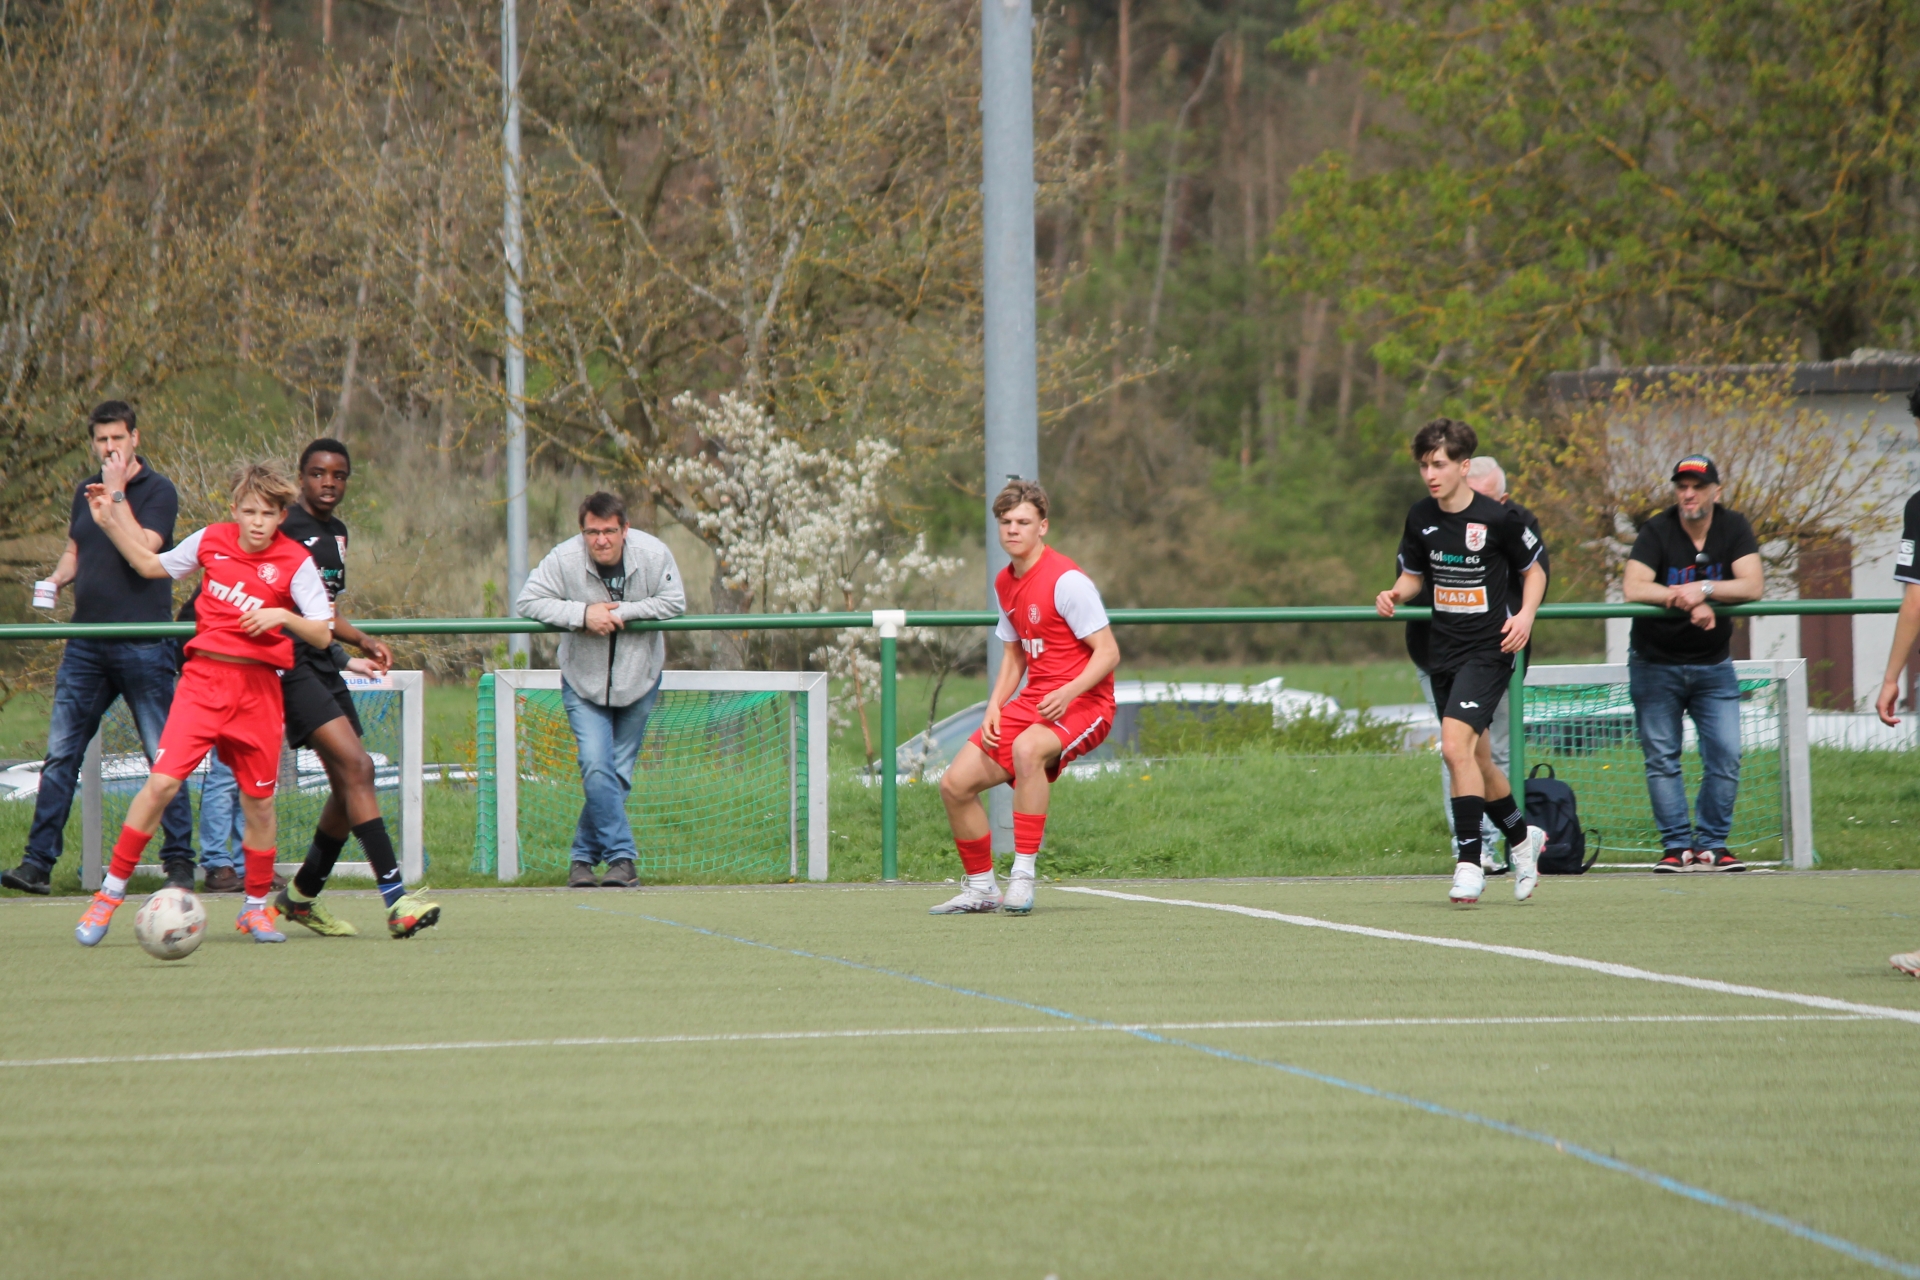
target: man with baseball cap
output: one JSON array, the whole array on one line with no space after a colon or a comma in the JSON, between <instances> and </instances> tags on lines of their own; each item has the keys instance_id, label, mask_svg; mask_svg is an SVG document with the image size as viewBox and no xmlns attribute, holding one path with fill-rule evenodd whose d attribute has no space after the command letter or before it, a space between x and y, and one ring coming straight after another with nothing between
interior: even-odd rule
<instances>
[{"instance_id":1,"label":"man with baseball cap","mask_svg":"<svg viewBox=\"0 0 1920 1280\"><path fill-rule=\"evenodd\" d=\"M1677 503L1642 526L1623 574L1625 600L1667 608L1667 616L1634 619L1630 637L1629 686L1644 756L1651 804L1664 849L1655 871L1707 870L1741 871L1745 865L1726 848L1738 790L1741 745L1739 685L1730 655L1731 623L1720 621L1713 606L1758 600L1765 589L1758 542L1747 518L1720 505L1721 478L1711 458L1696 454L1680 459L1671 476ZM1684 715L1693 718L1704 772L1691 821L1681 763Z\"/></svg>"}]
</instances>

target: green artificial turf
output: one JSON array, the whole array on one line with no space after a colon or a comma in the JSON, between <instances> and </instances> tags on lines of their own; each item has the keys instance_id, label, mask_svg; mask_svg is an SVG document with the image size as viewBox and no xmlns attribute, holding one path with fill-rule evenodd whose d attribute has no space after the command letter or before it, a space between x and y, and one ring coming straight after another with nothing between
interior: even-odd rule
<instances>
[{"instance_id":1,"label":"green artificial turf","mask_svg":"<svg viewBox=\"0 0 1920 1280\"><path fill-rule=\"evenodd\" d=\"M199 953L165 965L138 951L124 916L98 950L72 944L73 901L0 902L0 952L15 977L0 1020L0 1249L18 1276L331 1276L369 1271L468 1276L1492 1276L1857 1277L1873 1269L1831 1247L1423 1103L1515 1126L1779 1215L1912 1266L1920 1261L1913 1166L1920 1112L1913 1023L1888 1020L1488 1023L1485 1018L1827 1018L1826 1010L1191 908L1075 896L1054 885L1029 919L927 917L945 888L795 887L451 894L442 926L404 945L379 938L377 899L345 896L336 906L369 936L261 947L230 935L224 909ZM1917 1011L1920 987L1885 968L1884 955L1920 943L1920 876L1822 873L1551 880L1523 907L1495 880L1482 907L1450 909L1439 879L1091 884L1532 949ZM411 1051L129 1061L129 1056L359 1046ZM1385 1019L1400 1025L1230 1026L1192 1024ZM681 1037L676 1043L507 1045L502 1042Z\"/></svg>"}]
</instances>

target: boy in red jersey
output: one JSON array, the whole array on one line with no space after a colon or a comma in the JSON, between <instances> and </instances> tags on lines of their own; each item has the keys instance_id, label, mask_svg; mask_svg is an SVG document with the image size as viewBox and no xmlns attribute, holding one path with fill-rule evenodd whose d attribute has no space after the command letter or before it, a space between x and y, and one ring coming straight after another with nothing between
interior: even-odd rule
<instances>
[{"instance_id":1,"label":"boy in red jersey","mask_svg":"<svg viewBox=\"0 0 1920 1280\"><path fill-rule=\"evenodd\" d=\"M994 580L1001 615L995 632L1006 651L982 724L941 777L940 791L966 874L966 887L959 895L931 909L931 914L1029 913L1033 905L1035 862L1043 838L1052 782L1066 764L1098 747L1111 731L1114 718L1113 674L1121 658L1096 586L1069 558L1046 546L1048 498L1035 481L1011 480L992 503L1001 542L1012 561ZM978 799L990 786L1014 784L1015 861L1004 898L994 877L990 827Z\"/></svg>"},{"instance_id":2,"label":"boy in red jersey","mask_svg":"<svg viewBox=\"0 0 1920 1280\"><path fill-rule=\"evenodd\" d=\"M245 904L235 926L258 942L284 942L265 903L274 875L275 816L273 800L278 774L284 717L279 672L293 663L292 635L320 649L331 643L331 603L308 550L280 534L279 526L296 492L291 482L270 467L257 464L242 469L232 491L232 522L207 526L164 553L151 552L122 506L103 484L89 487L91 514L136 572L147 578L180 578L204 568L195 635L184 647L187 658L148 781L132 802L105 880L75 930L80 944L94 947L104 938L133 871L167 804L210 749L217 749L238 780L245 821Z\"/></svg>"}]
</instances>

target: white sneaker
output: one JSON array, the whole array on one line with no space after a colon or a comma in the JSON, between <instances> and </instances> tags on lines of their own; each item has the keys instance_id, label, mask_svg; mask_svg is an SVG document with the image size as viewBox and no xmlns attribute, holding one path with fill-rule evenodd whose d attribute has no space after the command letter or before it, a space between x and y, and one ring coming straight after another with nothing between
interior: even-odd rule
<instances>
[{"instance_id":1,"label":"white sneaker","mask_svg":"<svg viewBox=\"0 0 1920 1280\"><path fill-rule=\"evenodd\" d=\"M954 914L992 913L999 909L1003 900L1002 895L997 886L990 892L977 889L969 885L954 897L930 909L929 914L939 915Z\"/></svg>"},{"instance_id":2,"label":"white sneaker","mask_svg":"<svg viewBox=\"0 0 1920 1280\"><path fill-rule=\"evenodd\" d=\"M1890 964L1898 970L1920 979L1920 951L1890 956Z\"/></svg>"},{"instance_id":3,"label":"white sneaker","mask_svg":"<svg viewBox=\"0 0 1920 1280\"><path fill-rule=\"evenodd\" d=\"M1017 915L1025 915L1031 912L1034 899L1035 881L1033 877L1016 875L1009 878L1001 908L1006 914Z\"/></svg>"},{"instance_id":4,"label":"white sneaker","mask_svg":"<svg viewBox=\"0 0 1920 1280\"><path fill-rule=\"evenodd\" d=\"M1469 904L1477 902L1484 888L1486 875L1476 863L1458 862L1449 895L1451 901L1457 904Z\"/></svg>"},{"instance_id":5,"label":"white sneaker","mask_svg":"<svg viewBox=\"0 0 1920 1280\"><path fill-rule=\"evenodd\" d=\"M1513 869L1515 874L1514 893L1516 901L1526 901L1532 894L1539 880L1538 859L1547 838L1544 829L1528 825L1526 838L1520 846L1510 851Z\"/></svg>"}]
</instances>

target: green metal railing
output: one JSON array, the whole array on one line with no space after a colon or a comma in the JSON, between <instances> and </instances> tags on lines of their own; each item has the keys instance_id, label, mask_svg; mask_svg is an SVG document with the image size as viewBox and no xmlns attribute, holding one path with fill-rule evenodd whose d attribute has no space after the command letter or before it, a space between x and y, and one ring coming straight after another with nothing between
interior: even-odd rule
<instances>
[{"instance_id":1,"label":"green metal railing","mask_svg":"<svg viewBox=\"0 0 1920 1280\"><path fill-rule=\"evenodd\" d=\"M897 714L896 685L898 631L907 627L988 627L998 621L993 611L889 611L798 614L684 615L675 619L628 622L625 628L636 631L721 631L874 628L881 630L881 739L882 879L898 878ZM1291 624L1337 622L1431 621L1431 608L1400 607L1392 620L1382 619L1371 606L1109 609L1110 622L1118 626ZM498 635L565 631L532 620L515 618L358 619L354 624L368 635ZM194 623L128 624L29 623L0 625L0 640L185 638L194 634ZM1713 606L1718 615L1729 617L1897 614L1902 602L1897 598L1775 601ZM1537 616L1542 620L1660 617L1671 611L1650 605L1585 602L1542 605ZM1524 656L1516 660L1508 701L1512 726L1509 777L1516 793L1524 793L1525 757L1523 718Z\"/></svg>"}]
</instances>

